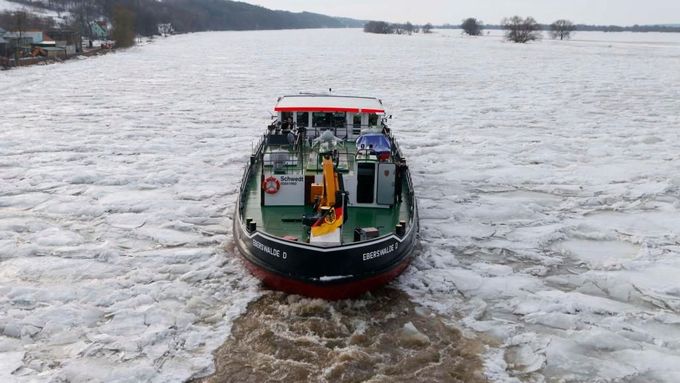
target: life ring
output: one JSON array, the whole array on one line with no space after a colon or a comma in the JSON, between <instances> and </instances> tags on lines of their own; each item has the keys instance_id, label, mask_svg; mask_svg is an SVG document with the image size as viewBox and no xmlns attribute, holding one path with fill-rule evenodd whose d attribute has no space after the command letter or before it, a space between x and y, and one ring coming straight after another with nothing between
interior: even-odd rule
<instances>
[{"instance_id":1,"label":"life ring","mask_svg":"<svg viewBox=\"0 0 680 383\"><path fill-rule=\"evenodd\" d=\"M275 194L279 191L280 187L280 182L276 177L270 176L263 181L262 189L268 194Z\"/></svg>"}]
</instances>

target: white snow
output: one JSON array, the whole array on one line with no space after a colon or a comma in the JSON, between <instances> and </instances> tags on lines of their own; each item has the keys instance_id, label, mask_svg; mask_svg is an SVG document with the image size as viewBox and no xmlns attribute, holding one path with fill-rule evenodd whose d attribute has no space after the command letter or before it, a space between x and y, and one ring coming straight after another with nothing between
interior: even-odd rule
<instances>
[{"instance_id":1,"label":"white snow","mask_svg":"<svg viewBox=\"0 0 680 383\"><path fill-rule=\"evenodd\" d=\"M49 17L53 18L59 22L63 22L70 16L70 12L67 11L63 12L58 12L40 7L32 6L7 0L0 0L0 12L5 11L13 12L18 11L26 11L41 17Z\"/></svg>"},{"instance_id":2,"label":"white snow","mask_svg":"<svg viewBox=\"0 0 680 383\"><path fill-rule=\"evenodd\" d=\"M676 382L680 373L680 237L680 178L677 174L680 154L680 35L578 33L573 41L516 45L501 42L496 35L468 39L456 31L410 36L371 36L356 30L201 33L177 36L94 59L1 72L0 127L0 376L20 381L180 381L212 370L212 351L227 337L231 322L257 294L257 285L234 257L230 225L238 184L252 145L267 122L277 96L297 91L321 91L330 87L339 93L377 96L383 100L413 172L421 215L422 252L396 284L418 301L494 340L486 353L487 375L494 381L621 381Z\"/></svg>"}]
</instances>

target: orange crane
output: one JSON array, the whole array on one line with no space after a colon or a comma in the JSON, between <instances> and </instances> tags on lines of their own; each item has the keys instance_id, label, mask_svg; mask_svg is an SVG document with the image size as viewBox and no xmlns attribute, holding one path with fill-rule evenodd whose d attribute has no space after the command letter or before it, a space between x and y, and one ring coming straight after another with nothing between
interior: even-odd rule
<instances>
[{"instance_id":1,"label":"orange crane","mask_svg":"<svg viewBox=\"0 0 680 383\"><path fill-rule=\"evenodd\" d=\"M346 217L345 206L345 195L340 178L335 168L334 162L330 154L324 154L322 163L323 177L322 192L317 198L315 206L316 214L312 217L310 232L310 242L340 242L341 238L340 231Z\"/></svg>"}]
</instances>

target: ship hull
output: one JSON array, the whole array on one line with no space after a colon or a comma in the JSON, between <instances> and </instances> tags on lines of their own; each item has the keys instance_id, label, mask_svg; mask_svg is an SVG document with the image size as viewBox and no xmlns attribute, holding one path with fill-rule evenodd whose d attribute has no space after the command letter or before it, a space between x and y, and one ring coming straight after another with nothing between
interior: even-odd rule
<instances>
[{"instance_id":1,"label":"ship hull","mask_svg":"<svg viewBox=\"0 0 680 383\"><path fill-rule=\"evenodd\" d=\"M234 240L247 268L268 287L290 293L332 300L355 297L387 283L399 275L408 265L412 259L417 241L418 223L414 200L414 212L403 235L399 236L395 234L365 241L330 247L323 247L284 240L260 231L248 232L244 223L237 214L234 220Z\"/></svg>"}]
</instances>

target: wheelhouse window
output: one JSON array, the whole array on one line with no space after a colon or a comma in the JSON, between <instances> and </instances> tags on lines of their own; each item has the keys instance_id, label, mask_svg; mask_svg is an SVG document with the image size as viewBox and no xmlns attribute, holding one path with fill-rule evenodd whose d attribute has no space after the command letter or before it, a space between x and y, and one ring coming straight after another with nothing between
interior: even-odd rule
<instances>
[{"instance_id":1,"label":"wheelhouse window","mask_svg":"<svg viewBox=\"0 0 680 383\"><path fill-rule=\"evenodd\" d=\"M360 129L361 127L361 122L362 118L361 114L354 114L353 119L353 127L356 129Z\"/></svg>"},{"instance_id":2,"label":"wheelhouse window","mask_svg":"<svg viewBox=\"0 0 680 383\"><path fill-rule=\"evenodd\" d=\"M314 127L332 128L345 127L346 123L346 113L342 112L313 112L312 117L312 122Z\"/></svg>"},{"instance_id":3,"label":"wheelhouse window","mask_svg":"<svg viewBox=\"0 0 680 383\"><path fill-rule=\"evenodd\" d=\"M346 123L346 113L342 112L336 112L334 113L333 114L333 127L344 127Z\"/></svg>"},{"instance_id":4,"label":"wheelhouse window","mask_svg":"<svg viewBox=\"0 0 680 383\"><path fill-rule=\"evenodd\" d=\"M378 124L378 115L376 114L369 114L369 126L377 126Z\"/></svg>"},{"instance_id":5,"label":"wheelhouse window","mask_svg":"<svg viewBox=\"0 0 680 383\"><path fill-rule=\"evenodd\" d=\"M297 112L296 119L297 117L297 126L299 127L303 127L307 128L309 125L309 112Z\"/></svg>"},{"instance_id":6,"label":"wheelhouse window","mask_svg":"<svg viewBox=\"0 0 680 383\"><path fill-rule=\"evenodd\" d=\"M293 128L293 113L291 112L282 112L281 115L281 126L284 131L292 130Z\"/></svg>"},{"instance_id":7,"label":"wheelhouse window","mask_svg":"<svg viewBox=\"0 0 680 383\"><path fill-rule=\"evenodd\" d=\"M313 126L316 127L331 127L332 125L333 117L333 113L319 112L313 112L312 118Z\"/></svg>"}]
</instances>

